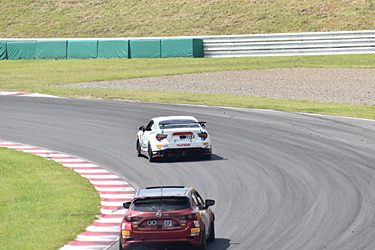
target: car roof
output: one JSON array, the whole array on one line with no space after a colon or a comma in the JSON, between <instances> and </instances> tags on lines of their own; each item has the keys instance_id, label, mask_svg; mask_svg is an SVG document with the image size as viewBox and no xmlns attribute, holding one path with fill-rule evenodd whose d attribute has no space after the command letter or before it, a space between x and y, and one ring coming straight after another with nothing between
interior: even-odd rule
<instances>
[{"instance_id":1,"label":"car roof","mask_svg":"<svg viewBox=\"0 0 375 250\"><path fill-rule=\"evenodd\" d=\"M182 186L160 186L158 187L149 187L142 189L139 190L136 195L136 198L160 197L182 196L187 196L190 188Z\"/></svg>"},{"instance_id":2,"label":"car roof","mask_svg":"<svg viewBox=\"0 0 375 250\"><path fill-rule=\"evenodd\" d=\"M195 117L191 116L163 116L161 117L157 117L153 118L154 121L160 123L161 121L170 120L191 120L198 121Z\"/></svg>"}]
</instances>

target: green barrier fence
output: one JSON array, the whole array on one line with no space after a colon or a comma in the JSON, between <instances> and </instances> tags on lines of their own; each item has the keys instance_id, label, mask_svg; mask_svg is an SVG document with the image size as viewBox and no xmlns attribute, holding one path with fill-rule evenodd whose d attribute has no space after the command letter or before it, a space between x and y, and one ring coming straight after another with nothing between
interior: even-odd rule
<instances>
[{"instance_id":1,"label":"green barrier fence","mask_svg":"<svg viewBox=\"0 0 375 250\"><path fill-rule=\"evenodd\" d=\"M99 40L98 43L98 58L129 58L129 40Z\"/></svg>"},{"instance_id":2,"label":"green barrier fence","mask_svg":"<svg viewBox=\"0 0 375 250\"><path fill-rule=\"evenodd\" d=\"M191 38L164 38L162 39L119 39L85 40L47 40L25 41L0 41L0 59L8 59L12 60L19 59L78 59L101 58L158 58L181 57L203 57L203 39Z\"/></svg>"},{"instance_id":3,"label":"green barrier fence","mask_svg":"<svg viewBox=\"0 0 375 250\"><path fill-rule=\"evenodd\" d=\"M153 40L130 40L130 45L129 43L130 49L130 58L159 58L161 57L160 50L161 40L157 39Z\"/></svg>"},{"instance_id":4,"label":"green barrier fence","mask_svg":"<svg viewBox=\"0 0 375 250\"><path fill-rule=\"evenodd\" d=\"M39 59L66 59L67 57L67 45L68 41L63 41L57 40L59 41L37 41L36 52L36 58Z\"/></svg>"},{"instance_id":5,"label":"green barrier fence","mask_svg":"<svg viewBox=\"0 0 375 250\"><path fill-rule=\"evenodd\" d=\"M163 58L178 57L203 57L203 40L201 39L165 39L161 40L161 57Z\"/></svg>"},{"instance_id":6,"label":"green barrier fence","mask_svg":"<svg viewBox=\"0 0 375 250\"><path fill-rule=\"evenodd\" d=\"M36 46L37 42L35 41L10 41L12 42L7 42L7 59L11 60L24 59L36 59Z\"/></svg>"},{"instance_id":7,"label":"green barrier fence","mask_svg":"<svg viewBox=\"0 0 375 250\"><path fill-rule=\"evenodd\" d=\"M70 40L68 41L67 54L67 59L86 59L97 58L98 53L97 52L98 45L98 41L94 40Z\"/></svg>"},{"instance_id":8,"label":"green barrier fence","mask_svg":"<svg viewBox=\"0 0 375 250\"><path fill-rule=\"evenodd\" d=\"M7 57L6 49L7 45L7 43L2 41L0 41L0 60L6 59Z\"/></svg>"}]
</instances>

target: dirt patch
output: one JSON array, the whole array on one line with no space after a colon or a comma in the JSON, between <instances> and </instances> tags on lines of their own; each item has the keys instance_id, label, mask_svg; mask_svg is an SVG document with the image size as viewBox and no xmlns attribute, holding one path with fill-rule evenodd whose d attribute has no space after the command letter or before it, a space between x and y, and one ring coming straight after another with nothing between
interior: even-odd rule
<instances>
[{"instance_id":1,"label":"dirt patch","mask_svg":"<svg viewBox=\"0 0 375 250\"><path fill-rule=\"evenodd\" d=\"M203 93L235 95L254 97L264 97L278 99L300 100L311 101L354 104L367 105L375 105L375 69L344 69L295 68L291 69L251 70L216 72L156 77L131 79L114 81L90 82L65 85L66 87L87 88L97 88L139 90L169 91L178 92Z\"/></svg>"}]
</instances>

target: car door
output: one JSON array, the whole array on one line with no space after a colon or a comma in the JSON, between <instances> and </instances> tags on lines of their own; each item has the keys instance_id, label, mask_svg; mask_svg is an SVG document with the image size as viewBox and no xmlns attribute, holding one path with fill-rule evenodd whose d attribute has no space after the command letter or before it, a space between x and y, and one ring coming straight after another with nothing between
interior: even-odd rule
<instances>
[{"instance_id":1,"label":"car door","mask_svg":"<svg viewBox=\"0 0 375 250\"><path fill-rule=\"evenodd\" d=\"M199 209L199 213L200 213L205 225L205 232L207 236L209 234L210 220L210 214L209 209L205 207L205 205L204 201L201 197L197 191L193 191L192 195L193 201Z\"/></svg>"},{"instance_id":2,"label":"car door","mask_svg":"<svg viewBox=\"0 0 375 250\"><path fill-rule=\"evenodd\" d=\"M143 133L142 138L141 144L145 151L146 149L147 151L148 145L148 144L151 132L152 132L154 126L154 122L152 119L146 126Z\"/></svg>"}]
</instances>

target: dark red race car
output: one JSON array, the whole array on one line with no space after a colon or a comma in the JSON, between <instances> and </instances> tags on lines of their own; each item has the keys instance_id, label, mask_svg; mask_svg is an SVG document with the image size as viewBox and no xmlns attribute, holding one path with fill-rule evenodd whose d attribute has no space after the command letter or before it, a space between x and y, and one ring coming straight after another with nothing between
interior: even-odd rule
<instances>
[{"instance_id":1,"label":"dark red race car","mask_svg":"<svg viewBox=\"0 0 375 250\"><path fill-rule=\"evenodd\" d=\"M214 241L215 237L214 221L215 217L213 212L210 207L215 204L214 200L208 199L204 201L195 189L181 186L165 186L163 187L150 187L139 190L132 201L123 204L127 211L120 226L120 232L119 249L139 249L144 247L159 248L163 249L168 248L178 247L178 249L183 246L188 248L205 250L207 241Z\"/></svg>"}]
</instances>

